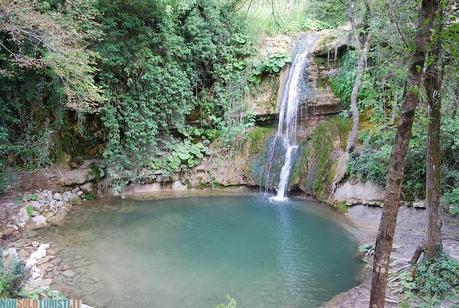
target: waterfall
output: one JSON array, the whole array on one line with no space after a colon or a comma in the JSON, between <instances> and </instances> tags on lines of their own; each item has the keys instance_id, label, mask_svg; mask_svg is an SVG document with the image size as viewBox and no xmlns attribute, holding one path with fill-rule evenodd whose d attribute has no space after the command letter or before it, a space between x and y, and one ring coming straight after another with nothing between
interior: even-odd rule
<instances>
[{"instance_id":1,"label":"waterfall","mask_svg":"<svg viewBox=\"0 0 459 308\"><path fill-rule=\"evenodd\" d=\"M287 80L282 94L279 115L278 130L274 142L274 146L279 140L285 150L285 156L283 165L281 169L280 174L277 195L271 199L274 201L286 201L285 193L288 188L289 180L292 164L292 157L298 148L296 137L298 108L302 97L302 91L304 82L304 70L306 66L310 52L313 50L318 37L315 33L305 34L303 39L297 45L297 51L291 66Z\"/></svg>"}]
</instances>

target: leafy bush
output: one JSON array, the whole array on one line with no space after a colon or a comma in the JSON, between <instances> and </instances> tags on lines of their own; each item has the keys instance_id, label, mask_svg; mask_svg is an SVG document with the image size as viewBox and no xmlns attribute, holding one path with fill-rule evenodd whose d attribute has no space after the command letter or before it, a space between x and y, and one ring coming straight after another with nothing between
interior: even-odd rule
<instances>
[{"instance_id":1,"label":"leafy bush","mask_svg":"<svg viewBox=\"0 0 459 308\"><path fill-rule=\"evenodd\" d=\"M263 76L270 75L277 75L286 64L291 62L290 56L284 53L272 54L267 60L261 61L255 61L252 66L252 69L248 78L249 81L256 85L261 82Z\"/></svg>"},{"instance_id":2,"label":"leafy bush","mask_svg":"<svg viewBox=\"0 0 459 308\"><path fill-rule=\"evenodd\" d=\"M447 192L444 196L445 201L449 206L449 213L454 216L459 216L459 187L457 188L456 188L451 191Z\"/></svg>"},{"instance_id":3,"label":"leafy bush","mask_svg":"<svg viewBox=\"0 0 459 308\"><path fill-rule=\"evenodd\" d=\"M4 248L0 247L0 298L15 298L20 290L25 274L25 263L21 261L16 259L7 264L6 265L2 256Z\"/></svg>"},{"instance_id":4,"label":"leafy bush","mask_svg":"<svg viewBox=\"0 0 459 308\"><path fill-rule=\"evenodd\" d=\"M167 164L164 166L168 172L173 172L181 168L190 168L196 166L201 160L208 151L207 146L200 142L196 143L191 143L188 139L182 143L175 144L170 148L173 148L173 152L167 157ZM151 167L155 170L155 165Z\"/></svg>"},{"instance_id":5,"label":"leafy bush","mask_svg":"<svg viewBox=\"0 0 459 308\"><path fill-rule=\"evenodd\" d=\"M449 256L443 251L438 258L430 261L422 260L417 266L414 279L410 273L406 272L401 275L401 282L406 292L412 292L418 296L421 296L424 300L431 301L437 299L442 299L451 295L459 295L459 262Z\"/></svg>"},{"instance_id":6,"label":"leafy bush","mask_svg":"<svg viewBox=\"0 0 459 308\"><path fill-rule=\"evenodd\" d=\"M148 168L152 170L160 168L172 171L183 166L194 166L202 156L203 148L197 148L202 141L219 137L227 141L239 136L244 129L252 124L252 118L243 100L246 96L247 84L245 76L245 58L252 50L243 33L244 23L231 11L232 7L216 0L180 1L157 1L137 0L128 2L119 0L113 1L99 1L100 22L105 39L96 45L95 49L101 56L99 79L107 90L108 101L103 108L102 120L108 134L104 156L109 162L109 174L120 174L124 171ZM194 123L191 128L186 122Z\"/></svg>"},{"instance_id":7,"label":"leafy bush","mask_svg":"<svg viewBox=\"0 0 459 308\"><path fill-rule=\"evenodd\" d=\"M356 76L356 71L358 56L355 51L347 51L343 57L340 61L338 74L335 77L331 78L329 83L333 92L336 96L340 98L344 110L348 109L350 105L350 99L354 83Z\"/></svg>"},{"instance_id":8,"label":"leafy bush","mask_svg":"<svg viewBox=\"0 0 459 308\"><path fill-rule=\"evenodd\" d=\"M380 185L385 185L387 172L395 136L395 129L391 128L377 127L376 128L364 129L360 131L359 140L362 144L361 149L352 153L348 165L348 174L352 177L357 178L363 182L370 181ZM413 131L413 136L409 148L402 193L405 200L414 200L424 198L425 190L425 137L422 133L423 126L417 123Z\"/></svg>"},{"instance_id":9,"label":"leafy bush","mask_svg":"<svg viewBox=\"0 0 459 308\"><path fill-rule=\"evenodd\" d=\"M60 142L59 137L71 124L65 120L72 118L73 122L83 114L94 112L104 100L100 89L94 82L95 66L95 55L87 48L88 42L98 37L93 19L97 13L88 1L77 1L79 4L62 2L58 7L42 1L19 0L17 1L1 1L2 20L0 24L0 38L4 44L0 51L0 65L2 69L0 76L0 158L9 165L33 168L47 166L56 160L55 149ZM77 134L73 136L83 140L82 134ZM78 10L74 10L73 6L78 6Z\"/></svg>"}]
</instances>

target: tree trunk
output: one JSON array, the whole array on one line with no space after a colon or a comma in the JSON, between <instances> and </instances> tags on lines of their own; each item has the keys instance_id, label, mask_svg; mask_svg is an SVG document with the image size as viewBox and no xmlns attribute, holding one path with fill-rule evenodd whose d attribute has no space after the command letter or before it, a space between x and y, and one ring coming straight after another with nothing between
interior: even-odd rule
<instances>
[{"instance_id":1,"label":"tree trunk","mask_svg":"<svg viewBox=\"0 0 459 308\"><path fill-rule=\"evenodd\" d=\"M360 46L360 52L356 75L350 99L351 104L350 107L353 121L352 122L352 128L348 138L347 148L346 149L348 153L354 152L357 140L359 123L359 113L357 103L358 96L362 78L366 68L368 51L370 46L370 35L369 24L370 8L368 2L365 0L365 12L362 23L362 27L363 29L361 33L357 34L357 38ZM354 15L355 5L355 0L351 4L349 11L349 21L354 32L358 32L357 31Z\"/></svg>"},{"instance_id":2,"label":"tree trunk","mask_svg":"<svg viewBox=\"0 0 459 308\"><path fill-rule=\"evenodd\" d=\"M440 63L441 41L438 36L442 28L442 18L443 14L440 11L438 23L439 24L434 46L431 55L432 61L429 65L426 71L425 85L428 103L428 114L429 122L427 136L426 161L426 197L427 219L427 225L425 247L426 259L431 260L437 257L442 248L441 235L441 215L442 211L440 202L441 192L441 181L440 166L441 160L440 137L441 115L441 99L440 94L442 86L443 74L443 67Z\"/></svg>"},{"instance_id":3,"label":"tree trunk","mask_svg":"<svg viewBox=\"0 0 459 308\"><path fill-rule=\"evenodd\" d=\"M361 51L358 63L356 78L354 83L352 92L351 97L351 105L350 105L352 116L352 129L349 136L347 148L347 152L352 153L355 148L357 140L359 123L359 113L357 105L357 101L360 87L362 78L366 67L367 60L367 56L370 44L370 34L367 34L365 40L364 45Z\"/></svg>"},{"instance_id":4,"label":"tree trunk","mask_svg":"<svg viewBox=\"0 0 459 308\"><path fill-rule=\"evenodd\" d=\"M372 282L369 308L379 308L384 307L390 256L393 242L403 180L407 153L416 109L418 101L418 94L426 53L426 49L430 41L431 31L432 25L438 5L439 0L422 0L415 39L415 50L411 58L407 79L407 86L404 95L395 141L393 147L387 176L386 191L384 201L384 205L375 246L374 262L372 272Z\"/></svg>"}]
</instances>

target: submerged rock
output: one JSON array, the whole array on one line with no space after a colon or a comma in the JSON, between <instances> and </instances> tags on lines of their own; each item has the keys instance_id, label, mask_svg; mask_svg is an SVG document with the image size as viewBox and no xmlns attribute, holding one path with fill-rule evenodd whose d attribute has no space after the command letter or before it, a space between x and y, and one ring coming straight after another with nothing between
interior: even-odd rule
<instances>
[{"instance_id":1,"label":"submerged rock","mask_svg":"<svg viewBox=\"0 0 459 308\"><path fill-rule=\"evenodd\" d=\"M72 271L70 270L66 270L62 273L65 277L69 278L73 278L75 275L76 274Z\"/></svg>"}]
</instances>

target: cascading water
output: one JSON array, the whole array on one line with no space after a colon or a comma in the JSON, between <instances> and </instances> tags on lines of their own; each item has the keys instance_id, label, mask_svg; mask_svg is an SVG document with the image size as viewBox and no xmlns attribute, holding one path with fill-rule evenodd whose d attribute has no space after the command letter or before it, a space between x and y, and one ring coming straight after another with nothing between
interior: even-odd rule
<instances>
[{"instance_id":1,"label":"cascading water","mask_svg":"<svg viewBox=\"0 0 459 308\"><path fill-rule=\"evenodd\" d=\"M287 189L292 165L292 157L298 148L296 137L298 107L302 96L302 92L304 81L304 70L307 64L309 54L314 48L318 35L314 33L310 33L305 35L298 44L296 54L292 63L286 83L282 94L279 115L278 130L274 142L275 147L279 140L285 150L285 156L283 165L280 172L277 195L271 199L274 201L286 201L285 193Z\"/></svg>"}]
</instances>

